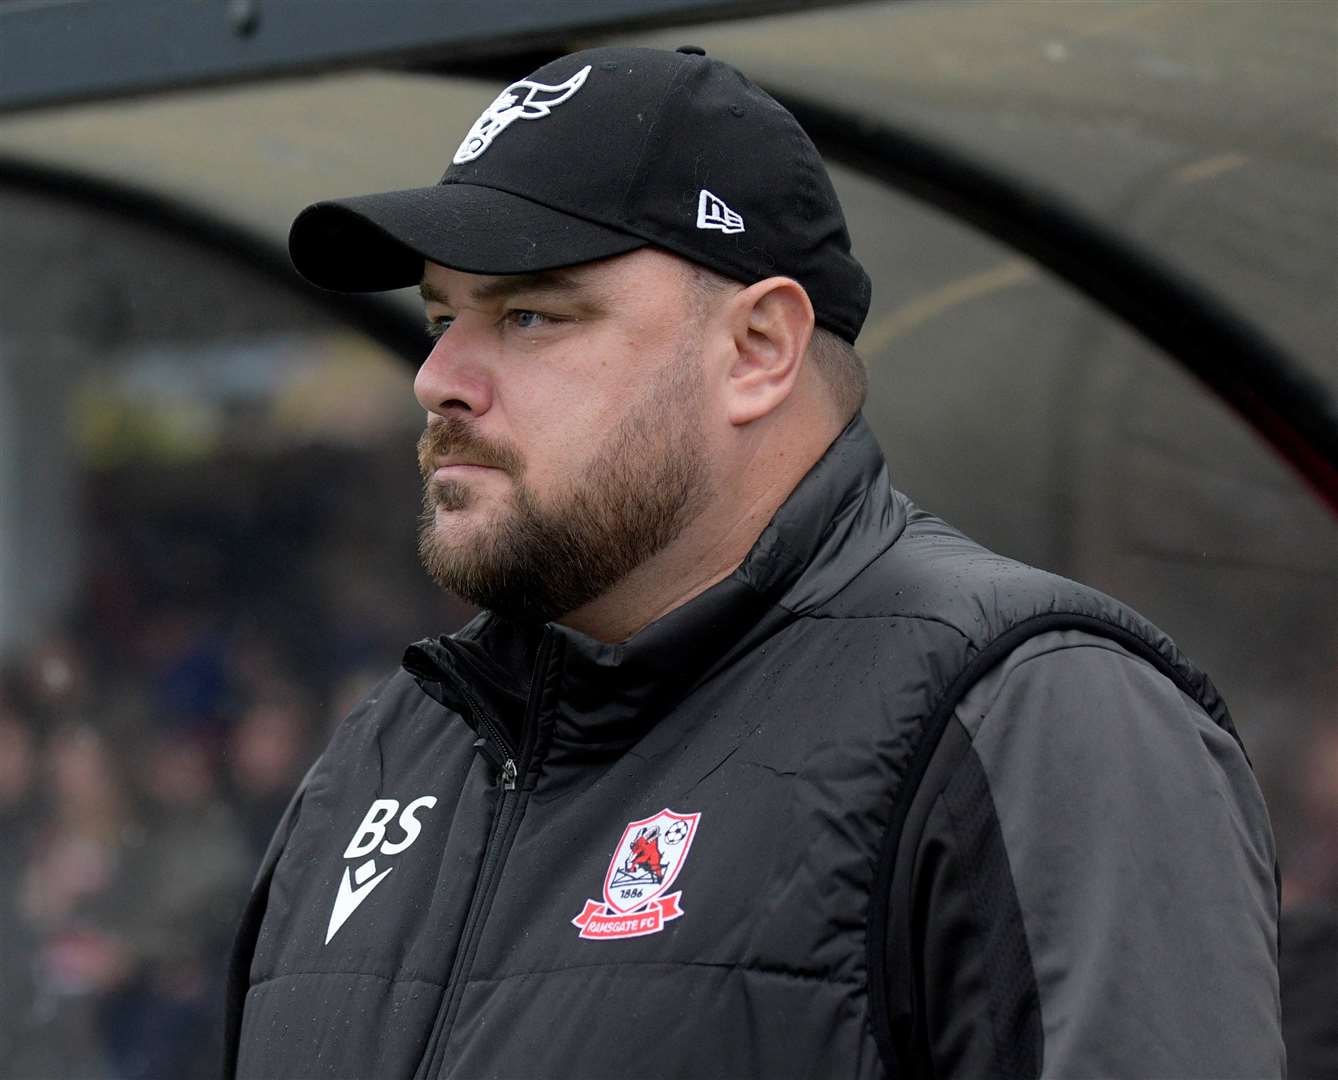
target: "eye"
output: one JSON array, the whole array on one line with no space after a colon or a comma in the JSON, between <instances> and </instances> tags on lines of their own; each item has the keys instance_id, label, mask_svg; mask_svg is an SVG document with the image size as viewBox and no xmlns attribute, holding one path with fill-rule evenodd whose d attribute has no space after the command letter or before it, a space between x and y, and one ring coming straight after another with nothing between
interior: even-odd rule
<instances>
[{"instance_id":1,"label":"eye","mask_svg":"<svg viewBox=\"0 0 1338 1080\"><path fill-rule=\"evenodd\" d=\"M454 316L443 315L433 318L429 318L426 323L425 328L427 335L434 340L440 338L449 328L454 320Z\"/></svg>"},{"instance_id":2,"label":"eye","mask_svg":"<svg viewBox=\"0 0 1338 1080\"><path fill-rule=\"evenodd\" d=\"M534 330L556 321L552 316L540 312L524 309L514 309L506 313L505 320L517 328L523 330Z\"/></svg>"}]
</instances>

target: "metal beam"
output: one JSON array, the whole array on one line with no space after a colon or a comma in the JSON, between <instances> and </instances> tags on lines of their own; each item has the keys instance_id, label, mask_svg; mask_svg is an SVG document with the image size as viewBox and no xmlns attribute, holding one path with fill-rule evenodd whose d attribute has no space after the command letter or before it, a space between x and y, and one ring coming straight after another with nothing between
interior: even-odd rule
<instances>
[{"instance_id":1,"label":"metal beam","mask_svg":"<svg viewBox=\"0 0 1338 1080\"><path fill-rule=\"evenodd\" d=\"M1199 284L1184 277L1138 244L1118 235L1053 191L1042 189L924 134L774 87L772 92L790 107L825 155L936 207L1029 256L1126 323L1191 372L1236 411L1306 479L1330 508L1338 512L1338 399L1270 337ZM296 285L281 246L135 192L14 162L0 161L0 182L23 183L91 201L208 239ZM419 325L381 297L339 297L339 313L394 350L415 359L422 346Z\"/></svg>"},{"instance_id":2,"label":"metal beam","mask_svg":"<svg viewBox=\"0 0 1338 1080\"><path fill-rule=\"evenodd\" d=\"M0 113L179 88L359 66L413 65L447 69L455 62L472 62L521 50L548 49L558 54L581 39L614 30L622 32L828 6L845 0L556 0L277 0L10 0L0 3Z\"/></svg>"}]
</instances>

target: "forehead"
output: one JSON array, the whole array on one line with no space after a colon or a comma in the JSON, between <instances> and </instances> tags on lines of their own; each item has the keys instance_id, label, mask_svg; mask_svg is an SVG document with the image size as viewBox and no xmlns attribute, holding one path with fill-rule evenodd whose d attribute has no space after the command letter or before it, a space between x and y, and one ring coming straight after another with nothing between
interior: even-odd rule
<instances>
[{"instance_id":1,"label":"forehead","mask_svg":"<svg viewBox=\"0 0 1338 1080\"><path fill-rule=\"evenodd\" d=\"M584 300L641 298L677 299L683 296L690 278L688 263L674 255L649 247L607 259L556 269L516 275L484 275L455 270L426 261L420 291L425 301L452 304L495 301L512 295L536 293L564 294Z\"/></svg>"}]
</instances>

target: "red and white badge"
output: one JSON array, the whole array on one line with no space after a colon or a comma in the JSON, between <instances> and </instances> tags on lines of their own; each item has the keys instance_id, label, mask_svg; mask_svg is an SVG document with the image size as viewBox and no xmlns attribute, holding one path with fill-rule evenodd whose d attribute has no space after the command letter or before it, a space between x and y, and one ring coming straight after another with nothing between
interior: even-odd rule
<instances>
[{"instance_id":1,"label":"red and white badge","mask_svg":"<svg viewBox=\"0 0 1338 1080\"><path fill-rule=\"evenodd\" d=\"M580 929L580 938L599 940L635 937L658 933L666 923L681 916L683 911L679 903L681 892L668 893L687 857L701 817L701 813L681 814L665 808L652 817L628 823L608 868L603 887L603 902L592 899L585 901L584 910L571 922Z\"/></svg>"}]
</instances>

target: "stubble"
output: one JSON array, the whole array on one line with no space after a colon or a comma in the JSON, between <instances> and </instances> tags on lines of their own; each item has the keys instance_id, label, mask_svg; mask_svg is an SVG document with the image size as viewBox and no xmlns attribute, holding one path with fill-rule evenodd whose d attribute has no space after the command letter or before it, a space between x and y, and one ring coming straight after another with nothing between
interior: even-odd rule
<instances>
[{"instance_id":1,"label":"stubble","mask_svg":"<svg viewBox=\"0 0 1338 1080\"><path fill-rule=\"evenodd\" d=\"M484 609L524 621L549 621L576 610L605 593L626 575L672 543L710 501L710 475L702 438L703 392L699 343L691 342L646 387L588 464L547 504L525 482L524 462L513 447L477 438L466 419L454 416L427 428L419 442L419 462L426 484L418 548L423 565L440 587ZM474 462L500 468L512 479L510 505L463 542L448 541L437 528L437 513L466 510L475 496L466 482L432 482L432 459L459 454Z\"/></svg>"}]
</instances>

